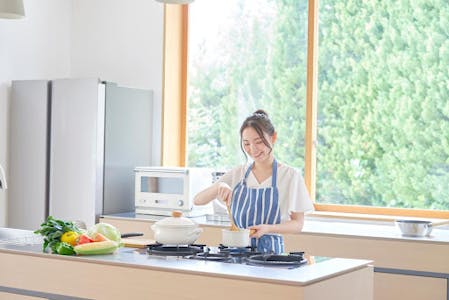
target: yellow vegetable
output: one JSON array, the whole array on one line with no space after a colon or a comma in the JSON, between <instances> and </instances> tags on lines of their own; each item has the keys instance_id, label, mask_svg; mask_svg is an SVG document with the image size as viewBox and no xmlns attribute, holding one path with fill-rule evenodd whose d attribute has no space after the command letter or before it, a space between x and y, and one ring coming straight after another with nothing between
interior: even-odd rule
<instances>
[{"instance_id":1,"label":"yellow vegetable","mask_svg":"<svg viewBox=\"0 0 449 300\"><path fill-rule=\"evenodd\" d=\"M71 231L66 231L61 237L61 242L64 242L69 244L73 246L76 246L79 235L77 232Z\"/></svg>"},{"instance_id":2,"label":"yellow vegetable","mask_svg":"<svg viewBox=\"0 0 449 300\"><path fill-rule=\"evenodd\" d=\"M120 245L116 242L114 241L108 240L106 241L96 242L81 244L83 245L78 245L74 247L74 251L79 255L99 255L110 254L117 250L116 249L120 247Z\"/></svg>"}]
</instances>

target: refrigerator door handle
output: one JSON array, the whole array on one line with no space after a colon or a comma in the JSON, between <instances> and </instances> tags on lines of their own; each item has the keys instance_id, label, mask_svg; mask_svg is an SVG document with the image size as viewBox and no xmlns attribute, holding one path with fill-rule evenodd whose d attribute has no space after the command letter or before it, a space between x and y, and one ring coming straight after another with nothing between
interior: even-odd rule
<instances>
[{"instance_id":1,"label":"refrigerator door handle","mask_svg":"<svg viewBox=\"0 0 449 300\"><path fill-rule=\"evenodd\" d=\"M0 189L5 189L6 191L7 187L7 183L5 173L3 168L0 164Z\"/></svg>"}]
</instances>

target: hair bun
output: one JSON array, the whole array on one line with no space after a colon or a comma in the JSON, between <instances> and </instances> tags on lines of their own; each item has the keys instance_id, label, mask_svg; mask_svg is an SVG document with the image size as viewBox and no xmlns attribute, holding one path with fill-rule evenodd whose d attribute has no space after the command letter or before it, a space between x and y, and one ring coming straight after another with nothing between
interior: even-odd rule
<instances>
[{"instance_id":1,"label":"hair bun","mask_svg":"<svg viewBox=\"0 0 449 300\"><path fill-rule=\"evenodd\" d=\"M263 110L261 109L256 110L253 114L253 115L261 117L265 117L268 118L268 114Z\"/></svg>"}]
</instances>

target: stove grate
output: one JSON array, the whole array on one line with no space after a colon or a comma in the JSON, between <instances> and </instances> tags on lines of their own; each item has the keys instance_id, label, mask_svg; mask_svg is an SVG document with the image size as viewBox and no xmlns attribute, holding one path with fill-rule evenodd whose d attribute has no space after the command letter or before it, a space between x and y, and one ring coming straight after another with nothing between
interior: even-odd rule
<instances>
[{"instance_id":1,"label":"stove grate","mask_svg":"<svg viewBox=\"0 0 449 300\"><path fill-rule=\"evenodd\" d=\"M157 244L152 244L148 245L147 251L149 255L172 256L187 256L196 254L204 251L205 245L200 244L182 245L170 245L155 243Z\"/></svg>"},{"instance_id":2,"label":"stove grate","mask_svg":"<svg viewBox=\"0 0 449 300\"><path fill-rule=\"evenodd\" d=\"M277 267L277 266L290 267L298 267L302 265L307 264L307 260L304 257L304 252L292 252L286 255L264 254L255 255L249 256L246 260L247 264L252 265L272 266Z\"/></svg>"}]
</instances>

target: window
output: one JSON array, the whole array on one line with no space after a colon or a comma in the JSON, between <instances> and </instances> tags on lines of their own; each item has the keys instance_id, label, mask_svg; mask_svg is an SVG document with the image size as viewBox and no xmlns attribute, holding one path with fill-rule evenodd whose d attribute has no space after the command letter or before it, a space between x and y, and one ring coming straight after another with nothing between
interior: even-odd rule
<instances>
[{"instance_id":1,"label":"window","mask_svg":"<svg viewBox=\"0 0 449 300\"><path fill-rule=\"evenodd\" d=\"M424 1L360 1L320 0L319 22L318 93L318 103L317 194L316 201L320 203L347 204L403 208L449 210L449 75L447 71L449 60L449 5L447 1L434 2Z\"/></svg>"},{"instance_id":2,"label":"window","mask_svg":"<svg viewBox=\"0 0 449 300\"><path fill-rule=\"evenodd\" d=\"M244 156L240 149L239 130L240 125L245 118L257 109L262 108L268 112L278 132L277 158L299 168L304 166L305 99L306 94L307 5L305 1L239 0L209 0L196 2L189 6L189 34L188 135L188 164L192 166L213 166L219 168L228 168L244 162Z\"/></svg>"},{"instance_id":3,"label":"window","mask_svg":"<svg viewBox=\"0 0 449 300\"><path fill-rule=\"evenodd\" d=\"M270 113L280 137L276 150L279 159L302 169L308 162L304 154L305 145L304 136L317 128L317 178L307 178L316 188L316 201L318 209L324 210L449 217L449 74L446 69L449 64L449 2L405 1L398 2L321 0L319 5L317 100L318 116L313 128L305 128L306 120L313 120L313 111L306 114L307 72L307 2L302 0L219 1L197 1L190 5L188 109L188 165L227 167L243 162L238 139L238 127L245 116L257 108L264 108ZM311 44L318 38L313 35Z\"/></svg>"}]
</instances>

